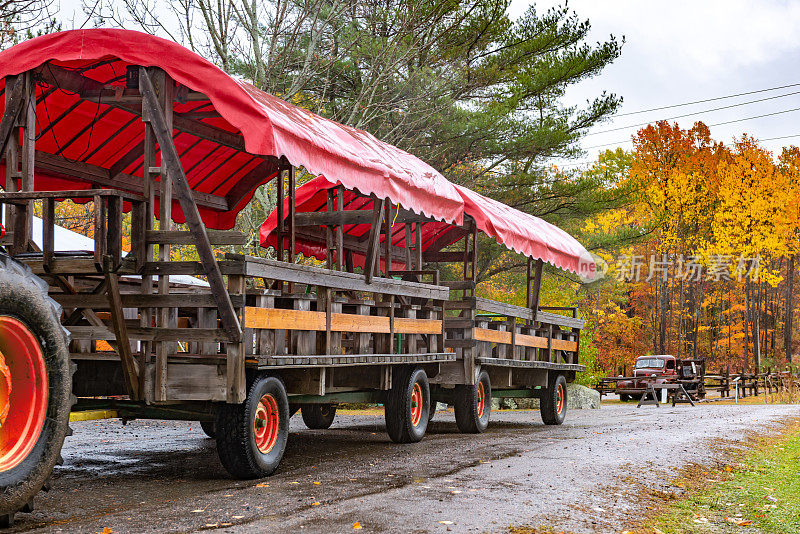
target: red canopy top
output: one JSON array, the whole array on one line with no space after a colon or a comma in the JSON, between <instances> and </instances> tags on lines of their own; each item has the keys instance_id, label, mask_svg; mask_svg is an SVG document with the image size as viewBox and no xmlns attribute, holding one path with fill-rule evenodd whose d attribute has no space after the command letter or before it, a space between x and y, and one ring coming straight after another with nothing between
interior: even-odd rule
<instances>
[{"instance_id":1,"label":"red canopy top","mask_svg":"<svg viewBox=\"0 0 800 534\"><path fill-rule=\"evenodd\" d=\"M37 190L77 189L109 184L109 177L130 184L142 179L142 156L144 128L134 101L125 99L125 74L127 65L158 66L180 85L195 92L185 101L178 95L174 110L174 141L192 189L202 194L196 196L204 222L211 228L231 228L239 211L246 205L257 187L276 175L277 163L261 156L286 157L292 164L341 182L347 187L392 200L410 210L454 223L462 222L463 202L452 184L421 160L360 130L343 126L280 100L230 76L204 58L173 42L135 31L112 29L94 29L60 32L31 39L0 53L0 78L40 67L43 81L37 88L37 151L62 158L37 157L35 184ZM177 202L173 205L173 219L182 223L183 215ZM74 162L85 164L76 178Z\"/></svg>"},{"instance_id":2,"label":"red canopy top","mask_svg":"<svg viewBox=\"0 0 800 534\"><path fill-rule=\"evenodd\" d=\"M321 212L327 211L327 191L338 185L320 176L299 187L296 192L296 213ZM319 230L300 227L296 229L295 252L322 260L327 256L324 236ZM357 267L363 267L365 262L366 238L370 229L370 224L350 224L343 227L344 238L348 241L345 247L353 252L353 264ZM345 211L365 210L372 211L374 202L370 197L345 189L343 193L343 207ZM421 229L422 234L423 250L427 249L437 238L452 227L449 223L437 221L423 223ZM262 246L277 246L277 210L273 210L261 227L260 240ZM406 247L404 225L393 225L392 244L398 247ZM401 270L404 266L404 259L394 256L391 268ZM284 200L285 213L288 213L288 199ZM458 239L456 235L447 245ZM396 210L392 210L392 216L396 215ZM381 255L381 266L385 262ZM337 261L334 253L332 260Z\"/></svg>"},{"instance_id":3,"label":"red canopy top","mask_svg":"<svg viewBox=\"0 0 800 534\"><path fill-rule=\"evenodd\" d=\"M545 221L463 187L455 185L465 204L465 213L469 214L476 222L478 229L491 236L508 248L535 259L540 259L557 267L580 274L590 274L585 270L595 263L588 251L572 236L556 226Z\"/></svg>"},{"instance_id":4,"label":"red canopy top","mask_svg":"<svg viewBox=\"0 0 800 534\"><path fill-rule=\"evenodd\" d=\"M475 220L478 229L491 236L508 248L535 259L540 259L560 268L580 274L588 274L587 268L594 265L594 261L586 249L571 235L550 223L460 186L454 186L464 201L464 212ZM321 176L297 188L296 196L296 213L327 211L327 190L337 185ZM460 239L464 233L453 232L453 224L437 221L422 223L422 250L436 252ZM322 260L327 256L324 234L319 231L301 227L296 230L296 243L295 252ZM365 258L364 252L369 225L365 224L344 225L343 233L350 243L358 242L353 250L354 266L363 266ZM260 233L261 246L276 246L277 210L274 210L262 225ZM343 210L372 210L372 200L354 192L345 190L343 200ZM398 224L392 232L392 244L398 247L406 247L404 228ZM392 269L402 269L404 258L395 256ZM284 205L288 214L288 200Z\"/></svg>"}]
</instances>

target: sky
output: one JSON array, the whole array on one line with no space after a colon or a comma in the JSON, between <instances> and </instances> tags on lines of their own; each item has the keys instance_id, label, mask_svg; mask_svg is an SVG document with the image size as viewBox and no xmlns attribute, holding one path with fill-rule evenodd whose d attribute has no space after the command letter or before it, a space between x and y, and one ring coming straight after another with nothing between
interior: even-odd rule
<instances>
[{"instance_id":1,"label":"sky","mask_svg":"<svg viewBox=\"0 0 800 534\"><path fill-rule=\"evenodd\" d=\"M796 84L800 84L800 33L800 0L693 0L570 0L569 7L592 24L589 43L604 41L612 34L625 40L621 57L596 77L582 82L569 90L564 103L568 105L583 104L605 90L622 96L624 100L620 114ZM568 164L574 167L594 159L599 151L618 146L631 148L630 138L643 123L693 113L699 114L672 120L686 129L699 119L710 125L712 137L727 143L744 132L763 140L762 145L778 154L783 146L800 143L800 85L737 97L639 114L617 116L593 128L582 143L587 154ZM85 18L80 8L81 0L61 0L60 16L65 22L65 29L83 24ZM533 3L528 0L512 0L511 15L516 18ZM563 2L544 0L535 2L535 8L541 12ZM715 111L707 110L766 98L770 99ZM745 118L768 114L776 115L740 121ZM784 136L795 136L787 139L767 140ZM739 122L714 126L729 121Z\"/></svg>"},{"instance_id":2,"label":"sky","mask_svg":"<svg viewBox=\"0 0 800 534\"><path fill-rule=\"evenodd\" d=\"M626 40L620 57L597 77L580 83L568 92L566 104L581 104L605 90L622 96L624 101L619 114L800 83L800 34L800 2L768 0L667 0L570 0L569 7L592 25L589 42L605 41L612 34ZM638 128L629 126L790 93L798 94L706 113L673 120L686 129L699 119L711 126L711 136L726 143L746 132L760 139L793 135L797 137L762 142L762 146L778 154L783 146L800 143L800 110L718 126L713 124L800 108L800 85L739 97L651 112L617 117L592 129L582 144L588 154L576 161L594 160L598 151L619 146L631 148L630 137ZM518 16L532 3L528 0L513 0L512 15ZM555 1L535 2L538 12L560 3ZM623 127L614 132L598 133Z\"/></svg>"}]
</instances>

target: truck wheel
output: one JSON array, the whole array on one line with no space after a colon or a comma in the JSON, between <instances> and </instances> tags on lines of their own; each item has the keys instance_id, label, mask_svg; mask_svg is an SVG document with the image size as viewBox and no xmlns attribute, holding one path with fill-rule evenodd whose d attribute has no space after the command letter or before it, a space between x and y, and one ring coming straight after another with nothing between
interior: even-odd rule
<instances>
[{"instance_id":1,"label":"truck wheel","mask_svg":"<svg viewBox=\"0 0 800 534\"><path fill-rule=\"evenodd\" d=\"M481 433L487 428L491 409L491 388L488 373L482 369L474 385L456 385L454 408L457 426L462 433Z\"/></svg>"},{"instance_id":2,"label":"truck wheel","mask_svg":"<svg viewBox=\"0 0 800 534\"><path fill-rule=\"evenodd\" d=\"M563 375L559 374L553 382L544 389L540 402L540 410L543 422L548 425L558 425L562 424L565 418L567 407L567 392L566 381Z\"/></svg>"},{"instance_id":3,"label":"truck wheel","mask_svg":"<svg viewBox=\"0 0 800 534\"><path fill-rule=\"evenodd\" d=\"M206 435L208 437L215 440L216 434L215 422L211 421L201 421L200 426L202 430Z\"/></svg>"},{"instance_id":4,"label":"truck wheel","mask_svg":"<svg viewBox=\"0 0 800 534\"><path fill-rule=\"evenodd\" d=\"M332 404L304 404L301 408L301 415L304 422L309 429L328 429L332 424L334 420L336 412L336 407Z\"/></svg>"},{"instance_id":5,"label":"truck wheel","mask_svg":"<svg viewBox=\"0 0 800 534\"><path fill-rule=\"evenodd\" d=\"M68 336L60 323L61 307L48 297L48 284L32 274L29 268L4 255L0 255L0 524L10 526L16 511L29 511L33 509L32 499L48 480L55 465L61 461L60 453L65 437L71 433L68 426L71 407L74 401L72 394L72 378L73 366L69 360Z\"/></svg>"},{"instance_id":6,"label":"truck wheel","mask_svg":"<svg viewBox=\"0 0 800 534\"><path fill-rule=\"evenodd\" d=\"M278 377L261 375L251 385L245 402L241 404L223 404L218 407L216 413L216 438L218 455L223 466L234 478L247 479L269 476L276 470L285 450L289 432L289 406L287 394L282 381Z\"/></svg>"},{"instance_id":7,"label":"truck wheel","mask_svg":"<svg viewBox=\"0 0 800 534\"><path fill-rule=\"evenodd\" d=\"M393 442L400 443L408 443L419 442L423 437L427 428L430 406L430 390L427 376L423 368L416 368L408 372L400 372L393 376L392 387L388 393L385 405L385 418L387 431Z\"/></svg>"}]
</instances>

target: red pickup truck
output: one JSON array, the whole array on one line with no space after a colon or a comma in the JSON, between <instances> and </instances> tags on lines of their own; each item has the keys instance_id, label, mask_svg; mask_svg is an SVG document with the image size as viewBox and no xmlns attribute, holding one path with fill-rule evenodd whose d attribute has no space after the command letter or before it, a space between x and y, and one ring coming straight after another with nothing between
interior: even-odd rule
<instances>
[{"instance_id":1,"label":"red pickup truck","mask_svg":"<svg viewBox=\"0 0 800 534\"><path fill-rule=\"evenodd\" d=\"M616 391L623 402L629 400L633 397L639 398L645 393L648 383L654 382L660 395L658 384L673 383L681 383L689 394L696 399L705 397L704 379L705 371L705 363L703 359L678 359L671 355L646 355L637 358L631 379L617 380Z\"/></svg>"},{"instance_id":2,"label":"red pickup truck","mask_svg":"<svg viewBox=\"0 0 800 534\"><path fill-rule=\"evenodd\" d=\"M678 375L676 357L669 355L650 355L646 356L640 356L636 361L632 379L618 382L616 390L620 397L620 400L625 401L629 400L633 397L641 397L647 389L648 382L654 380L656 384L674 382ZM642 380L637 380L638 377L642 377ZM644 380L645 377L652 380Z\"/></svg>"}]
</instances>

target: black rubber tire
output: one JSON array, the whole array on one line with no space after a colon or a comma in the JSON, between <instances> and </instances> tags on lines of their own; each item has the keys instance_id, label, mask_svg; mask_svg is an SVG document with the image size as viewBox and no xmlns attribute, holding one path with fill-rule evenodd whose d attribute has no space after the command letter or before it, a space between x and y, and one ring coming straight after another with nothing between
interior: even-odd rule
<instances>
[{"instance_id":1,"label":"black rubber tire","mask_svg":"<svg viewBox=\"0 0 800 534\"><path fill-rule=\"evenodd\" d=\"M540 411L543 422L548 425L558 425L562 424L565 418L567 409L567 385L565 377L562 374L554 375L549 376L549 383L547 388L545 388L540 399ZM558 412L558 402L559 388L562 388L563 400L561 404L561 410Z\"/></svg>"},{"instance_id":2,"label":"black rubber tire","mask_svg":"<svg viewBox=\"0 0 800 534\"><path fill-rule=\"evenodd\" d=\"M211 421L201 421L200 426L202 430L208 438L215 439L216 435L216 427L215 422Z\"/></svg>"},{"instance_id":3,"label":"black rubber tire","mask_svg":"<svg viewBox=\"0 0 800 534\"><path fill-rule=\"evenodd\" d=\"M256 378L249 389L245 402L241 404L220 404L216 411L216 439L218 455L222 464L231 476L240 479L260 478L273 474L277 468L284 453L289 436L289 405L285 387L280 379L273 376L262 375ZM272 449L266 454L259 451L255 438L255 420L256 410L263 395L271 394L277 403L279 420L277 439Z\"/></svg>"},{"instance_id":4,"label":"black rubber tire","mask_svg":"<svg viewBox=\"0 0 800 534\"><path fill-rule=\"evenodd\" d=\"M68 348L69 334L60 324L61 307L48 296L48 284L34 275L29 268L0 252L0 315L12 316L24 323L37 338L42 348L48 381L48 404L44 423L40 434L29 455L13 468L0 473L0 516L3 522L12 523L14 512L32 510L32 499L49 480L54 466L63 462L60 455L65 437L71 434L69 427L69 415L75 399L72 393L72 376L75 366L70 362ZM0 340L0 350L4 349Z\"/></svg>"},{"instance_id":5,"label":"black rubber tire","mask_svg":"<svg viewBox=\"0 0 800 534\"><path fill-rule=\"evenodd\" d=\"M437 403L439 402L431 400L430 405L430 407L428 417L428 423L430 423L433 419L435 416Z\"/></svg>"},{"instance_id":6,"label":"black rubber tire","mask_svg":"<svg viewBox=\"0 0 800 534\"><path fill-rule=\"evenodd\" d=\"M430 406L430 389L427 376L423 368L413 368L409 370L397 370L392 377L392 387L387 395L387 401L384 406L387 432L392 440L397 443L410 443L419 442L424 436L427 428ZM419 384L422 394L422 412L416 426L412 420L412 397L415 384Z\"/></svg>"},{"instance_id":7,"label":"black rubber tire","mask_svg":"<svg viewBox=\"0 0 800 534\"><path fill-rule=\"evenodd\" d=\"M619 396L621 402L627 402L631 400L631 396L630 394L621 393Z\"/></svg>"},{"instance_id":8,"label":"black rubber tire","mask_svg":"<svg viewBox=\"0 0 800 534\"><path fill-rule=\"evenodd\" d=\"M310 429L324 430L330 428L335 418L336 412L336 406L332 404L318 404L304 404L301 408L301 416L306 426Z\"/></svg>"},{"instance_id":9,"label":"black rubber tire","mask_svg":"<svg viewBox=\"0 0 800 534\"><path fill-rule=\"evenodd\" d=\"M457 426L462 433L482 433L488 426L491 408L491 387L488 374L485 370L481 370L474 385L457 385L455 389L454 409ZM479 405L478 392L482 385L483 391L483 398L482 415L479 416Z\"/></svg>"}]
</instances>

